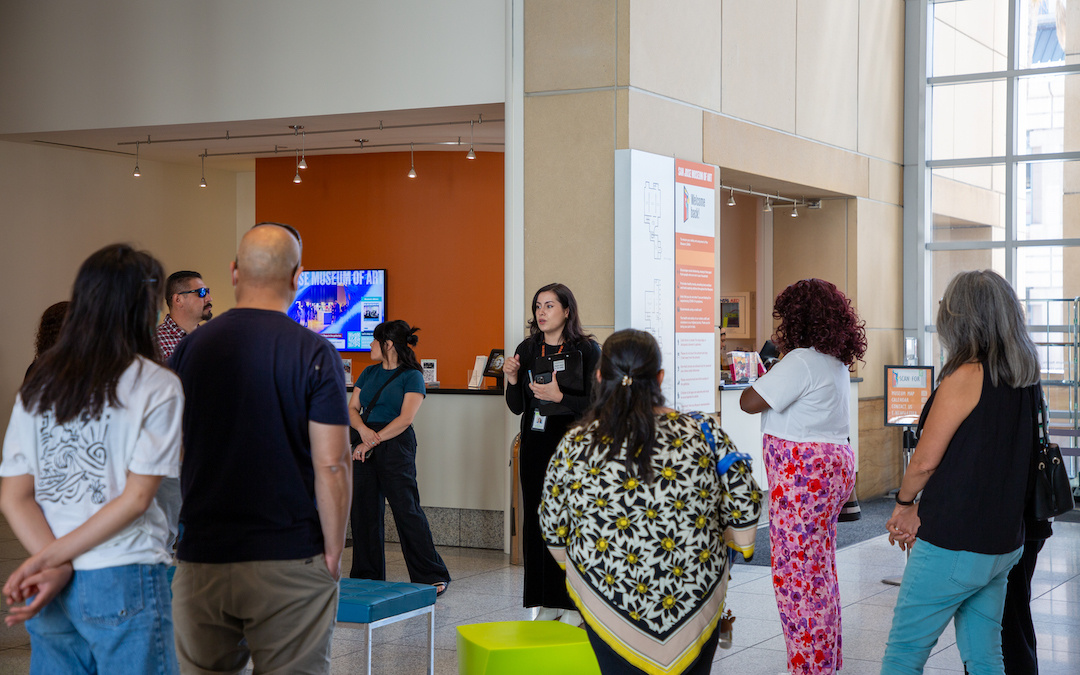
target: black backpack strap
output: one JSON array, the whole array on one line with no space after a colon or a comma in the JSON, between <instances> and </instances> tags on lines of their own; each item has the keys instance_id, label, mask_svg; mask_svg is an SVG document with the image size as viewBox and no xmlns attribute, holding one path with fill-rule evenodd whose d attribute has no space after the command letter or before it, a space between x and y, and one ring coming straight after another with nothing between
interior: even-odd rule
<instances>
[{"instance_id":1,"label":"black backpack strap","mask_svg":"<svg viewBox=\"0 0 1080 675\"><path fill-rule=\"evenodd\" d=\"M370 402L366 405L364 407L361 417L362 421L366 424L372 410L378 402L380 396L384 389L400 375L404 372L405 368L403 366L399 366L390 377L376 392Z\"/></svg>"}]
</instances>

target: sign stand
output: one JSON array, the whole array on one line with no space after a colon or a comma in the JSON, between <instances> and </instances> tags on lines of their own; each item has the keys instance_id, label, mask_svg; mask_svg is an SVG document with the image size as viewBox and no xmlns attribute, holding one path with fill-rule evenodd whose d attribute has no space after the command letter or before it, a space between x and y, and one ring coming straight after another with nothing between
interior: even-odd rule
<instances>
[{"instance_id":1,"label":"sign stand","mask_svg":"<svg viewBox=\"0 0 1080 675\"><path fill-rule=\"evenodd\" d=\"M913 427L909 425L904 427L903 434L903 448L902 452L903 462L903 470L902 475L905 475L912 455L917 444L917 441ZM901 586L902 575L900 576L885 578L881 580L883 584L895 586ZM905 562L910 556L910 546L905 553Z\"/></svg>"},{"instance_id":2,"label":"sign stand","mask_svg":"<svg viewBox=\"0 0 1080 675\"><path fill-rule=\"evenodd\" d=\"M897 366L886 365L885 370L886 394L885 399L885 426L903 426L903 475L905 475L917 443L915 429L924 407L932 392L934 370L933 366ZM901 583L902 577L882 578L882 583L898 587ZM910 554L910 546L905 552L905 563Z\"/></svg>"}]
</instances>

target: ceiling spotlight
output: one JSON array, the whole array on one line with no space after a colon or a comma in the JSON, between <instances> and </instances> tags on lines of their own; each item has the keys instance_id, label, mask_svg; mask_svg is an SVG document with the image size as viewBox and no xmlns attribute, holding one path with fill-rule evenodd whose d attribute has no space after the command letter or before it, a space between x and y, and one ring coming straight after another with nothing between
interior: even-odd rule
<instances>
[{"instance_id":1,"label":"ceiling spotlight","mask_svg":"<svg viewBox=\"0 0 1080 675\"><path fill-rule=\"evenodd\" d=\"M798 218L797 203L793 203L793 209L790 215L790 217L794 218Z\"/></svg>"},{"instance_id":2,"label":"ceiling spotlight","mask_svg":"<svg viewBox=\"0 0 1080 675\"><path fill-rule=\"evenodd\" d=\"M729 199L727 203L728 206L734 206L736 205L736 201L735 201L733 189L729 191Z\"/></svg>"},{"instance_id":3,"label":"ceiling spotlight","mask_svg":"<svg viewBox=\"0 0 1080 675\"><path fill-rule=\"evenodd\" d=\"M306 132L302 132L302 143L301 156L300 160L298 164L298 169L307 169L308 166L306 162Z\"/></svg>"},{"instance_id":4,"label":"ceiling spotlight","mask_svg":"<svg viewBox=\"0 0 1080 675\"><path fill-rule=\"evenodd\" d=\"M473 147L474 143L473 128L473 122L474 121L470 120L470 148L466 156L466 160L476 160L476 155Z\"/></svg>"},{"instance_id":5,"label":"ceiling spotlight","mask_svg":"<svg viewBox=\"0 0 1080 675\"><path fill-rule=\"evenodd\" d=\"M763 212L769 213L772 212L772 201L770 197L766 197L764 208L763 207Z\"/></svg>"},{"instance_id":6,"label":"ceiling spotlight","mask_svg":"<svg viewBox=\"0 0 1080 675\"><path fill-rule=\"evenodd\" d=\"M139 147L140 143L136 141L136 161L133 173L133 177L140 177L141 175L139 164Z\"/></svg>"},{"instance_id":7,"label":"ceiling spotlight","mask_svg":"<svg viewBox=\"0 0 1080 675\"><path fill-rule=\"evenodd\" d=\"M297 151L297 158L296 171L293 180L294 183L297 184L301 183L301 178L299 173L300 167L299 157L299 153Z\"/></svg>"},{"instance_id":8,"label":"ceiling spotlight","mask_svg":"<svg viewBox=\"0 0 1080 675\"><path fill-rule=\"evenodd\" d=\"M414 160L414 153L413 144L411 141L410 146L410 169L407 175L409 179L415 179L417 176L417 172L415 171Z\"/></svg>"},{"instance_id":9,"label":"ceiling spotlight","mask_svg":"<svg viewBox=\"0 0 1080 675\"><path fill-rule=\"evenodd\" d=\"M207 188L207 183L205 179L205 158L208 151L204 148L204 152L201 156L202 171L202 175L199 186L201 188Z\"/></svg>"}]
</instances>

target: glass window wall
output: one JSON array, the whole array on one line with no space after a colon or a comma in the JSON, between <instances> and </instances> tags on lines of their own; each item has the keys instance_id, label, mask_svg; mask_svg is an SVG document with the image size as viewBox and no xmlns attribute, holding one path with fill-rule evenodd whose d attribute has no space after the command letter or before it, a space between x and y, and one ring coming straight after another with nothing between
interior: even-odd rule
<instances>
[{"instance_id":1,"label":"glass window wall","mask_svg":"<svg viewBox=\"0 0 1080 675\"><path fill-rule=\"evenodd\" d=\"M941 295L953 274L970 269L995 269L1011 282L1026 305L1028 322L1039 348L1046 379L1072 378L1066 324L1075 323L1080 306L1080 49L1063 45L1080 45L1080 0L928 0L926 22L926 154L926 179L920 191L930 221L923 224L923 288L927 288L923 339L934 364L941 358L933 324Z\"/></svg>"}]
</instances>

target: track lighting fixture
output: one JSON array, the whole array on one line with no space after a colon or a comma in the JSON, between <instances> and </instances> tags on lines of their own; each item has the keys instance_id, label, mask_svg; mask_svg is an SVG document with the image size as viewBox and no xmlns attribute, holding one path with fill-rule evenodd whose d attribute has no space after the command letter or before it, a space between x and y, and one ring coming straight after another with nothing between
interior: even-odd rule
<instances>
[{"instance_id":1,"label":"track lighting fixture","mask_svg":"<svg viewBox=\"0 0 1080 675\"><path fill-rule=\"evenodd\" d=\"M797 218L799 214L797 209L798 205L797 203L794 203L792 209L793 207L792 213L791 211L790 217L795 218Z\"/></svg>"},{"instance_id":2,"label":"track lighting fixture","mask_svg":"<svg viewBox=\"0 0 1080 675\"><path fill-rule=\"evenodd\" d=\"M299 172L300 168L299 163L299 151L296 151L296 171L293 180L294 184L298 184L302 182Z\"/></svg>"},{"instance_id":3,"label":"track lighting fixture","mask_svg":"<svg viewBox=\"0 0 1080 675\"><path fill-rule=\"evenodd\" d=\"M768 213L772 213L772 201L770 197L766 197L763 212Z\"/></svg>"},{"instance_id":4,"label":"track lighting fixture","mask_svg":"<svg viewBox=\"0 0 1080 675\"><path fill-rule=\"evenodd\" d=\"M727 203L728 206L735 206L736 202L734 196L734 192L732 189L729 193L729 199Z\"/></svg>"},{"instance_id":5,"label":"track lighting fixture","mask_svg":"<svg viewBox=\"0 0 1080 675\"><path fill-rule=\"evenodd\" d=\"M407 175L409 179L415 179L417 176L417 172L415 171L414 158L414 149L412 141L410 144L410 169Z\"/></svg>"},{"instance_id":6,"label":"track lighting fixture","mask_svg":"<svg viewBox=\"0 0 1080 675\"><path fill-rule=\"evenodd\" d=\"M474 118L449 121L413 122L405 121L400 124L384 124L381 119L377 125L349 128L312 130L317 137L324 138L326 134L340 135L344 133L372 131L428 129L441 136L442 140L426 136L424 146L461 146L463 135L456 133L452 136L443 136L437 129L463 126L467 121L470 126L470 146L465 158L469 160L476 159L475 126L485 123L481 114ZM188 143L208 141L218 143L217 148L231 140L242 139L260 139L284 137L290 133L300 139L299 156L296 166L297 172L309 168L306 159L306 130L303 124L287 125L289 132L235 134L226 129L222 134L184 138L163 138L153 141L149 135L137 139L117 142L119 146L136 145L136 161L132 175L141 174L141 143ZM271 146L240 151L215 150L214 156L277 156L288 147L277 143ZM372 144L370 139L356 138L361 150L376 149L386 152L401 152L405 143L396 140ZM332 144L318 145L313 150L324 153L335 151L350 151L356 147ZM481 139L480 146L502 148L505 143ZM210 155L207 148L200 156L203 160ZM505 119L495 119L488 122L503 123ZM410 154L414 155L414 143L410 143ZM415 174L414 162L409 172ZM205 175L199 183L205 182ZM721 190L728 186L720 185Z\"/></svg>"},{"instance_id":7,"label":"track lighting fixture","mask_svg":"<svg viewBox=\"0 0 1080 675\"><path fill-rule=\"evenodd\" d=\"M205 158L208 150L204 148L204 152L201 156L202 174L199 186L201 188L206 188L207 184L205 178Z\"/></svg>"}]
</instances>

